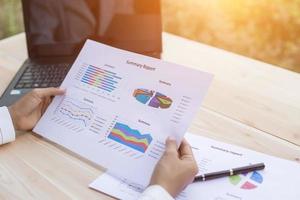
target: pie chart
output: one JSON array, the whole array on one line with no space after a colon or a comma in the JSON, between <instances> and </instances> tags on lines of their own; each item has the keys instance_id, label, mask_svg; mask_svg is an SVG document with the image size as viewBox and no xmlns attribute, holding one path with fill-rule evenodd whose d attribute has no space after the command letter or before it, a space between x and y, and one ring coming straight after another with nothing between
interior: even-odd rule
<instances>
[{"instance_id":1,"label":"pie chart","mask_svg":"<svg viewBox=\"0 0 300 200\"><path fill-rule=\"evenodd\" d=\"M134 89L133 95L137 101L141 103L149 106L155 108L167 109L168 108L172 105L172 99L163 94L162 93L151 90L145 89L136 89L135 91Z\"/></svg>"},{"instance_id":2,"label":"pie chart","mask_svg":"<svg viewBox=\"0 0 300 200\"><path fill-rule=\"evenodd\" d=\"M261 184L263 183L263 177L259 172L255 171L250 173L245 174L237 175L229 177L229 180L231 184L240 188L243 189L247 190L251 190L256 188Z\"/></svg>"}]
</instances>

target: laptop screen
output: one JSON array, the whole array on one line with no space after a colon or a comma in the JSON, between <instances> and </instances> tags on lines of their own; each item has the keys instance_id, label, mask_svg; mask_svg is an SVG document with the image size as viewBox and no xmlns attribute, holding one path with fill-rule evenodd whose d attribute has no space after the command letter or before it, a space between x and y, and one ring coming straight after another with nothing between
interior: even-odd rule
<instances>
[{"instance_id":1,"label":"laptop screen","mask_svg":"<svg viewBox=\"0 0 300 200\"><path fill-rule=\"evenodd\" d=\"M120 48L139 53L149 54L161 52L161 29L160 0L22 0L23 4L24 18L27 41L28 51L30 57L68 56L76 56L83 44L88 38Z\"/></svg>"}]
</instances>

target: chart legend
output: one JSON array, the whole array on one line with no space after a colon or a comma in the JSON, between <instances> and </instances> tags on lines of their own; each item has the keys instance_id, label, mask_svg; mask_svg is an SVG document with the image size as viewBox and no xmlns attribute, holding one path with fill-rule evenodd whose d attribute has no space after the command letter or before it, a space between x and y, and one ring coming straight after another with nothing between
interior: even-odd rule
<instances>
[{"instance_id":1,"label":"chart legend","mask_svg":"<svg viewBox=\"0 0 300 200\"><path fill-rule=\"evenodd\" d=\"M141 134L139 130L131 129L128 125L117 122L108 136L108 138L124 145L140 152L145 153L147 149L153 140L151 135L149 134Z\"/></svg>"}]
</instances>

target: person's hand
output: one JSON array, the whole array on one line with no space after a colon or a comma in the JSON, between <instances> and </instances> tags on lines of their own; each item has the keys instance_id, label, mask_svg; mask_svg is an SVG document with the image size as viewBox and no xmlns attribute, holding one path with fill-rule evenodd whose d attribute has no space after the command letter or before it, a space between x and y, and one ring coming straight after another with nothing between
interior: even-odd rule
<instances>
[{"instance_id":1,"label":"person's hand","mask_svg":"<svg viewBox=\"0 0 300 200\"><path fill-rule=\"evenodd\" d=\"M198 167L193 155L192 149L186 140L184 139L177 152L177 145L175 140L169 139L166 142L166 150L164 154L156 166L151 179L150 185L158 185L162 186L165 190L169 192L169 194L175 198L184 188L194 180L195 176L198 172Z\"/></svg>"},{"instance_id":2,"label":"person's hand","mask_svg":"<svg viewBox=\"0 0 300 200\"><path fill-rule=\"evenodd\" d=\"M41 117L50 103L52 99L53 96L60 95L64 94L66 92L64 90L56 88L48 88L44 89L34 89L8 108L14 125L15 129L23 131L32 130L33 128Z\"/></svg>"}]
</instances>

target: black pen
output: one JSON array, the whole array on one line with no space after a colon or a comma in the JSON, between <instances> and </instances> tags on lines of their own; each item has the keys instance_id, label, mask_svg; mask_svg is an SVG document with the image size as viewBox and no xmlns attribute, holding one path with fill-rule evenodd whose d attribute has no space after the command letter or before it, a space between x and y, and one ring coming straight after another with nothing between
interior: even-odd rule
<instances>
[{"instance_id":1,"label":"black pen","mask_svg":"<svg viewBox=\"0 0 300 200\"><path fill-rule=\"evenodd\" d=\"M197 176L195 178L193 182L197 182L211 180L224 177L231 176L239 174L242 174L255 171L261 170L265 168L265 164L263 163L259 163L257 164L256 164L240 167L227 170L220 171L216 172L208 173Z\"/></svg>"}]
</instances>

